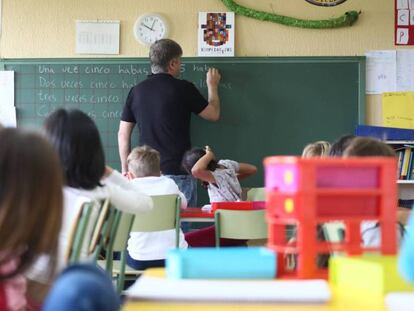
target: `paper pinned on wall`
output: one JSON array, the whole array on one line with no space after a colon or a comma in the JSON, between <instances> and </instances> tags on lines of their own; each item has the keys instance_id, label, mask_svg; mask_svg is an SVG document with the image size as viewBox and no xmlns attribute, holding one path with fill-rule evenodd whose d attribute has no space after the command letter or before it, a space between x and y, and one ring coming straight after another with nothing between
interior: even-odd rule
<instances>
[{"instance_id":1,"label":"paper pinned on wall","mask_svg":"<svg viewBox=\"0 0 414 311\"><path fill-rule=\"evenodd\" d=\"M397 87L396 91L403 92L414 91L414 49L406 49L404 50L397 50Z\"/></svg>"},{"instance_id":2,"label":"paper pinned on wall","mask_svg":"<svg viewBox=\"0 0 414 311\"><path fill-rule=\"evenodd\" d=\"M407 9L409 7L408 4L408 0L397 0L397 9Z\"/></svg>"},{"instance_id":3,"label":"paper pinned on wall","mask_svg":"<svg viewBox=\"0 0 414 311\"><path fill-rule=\"evenodd\" d=\"M384 93L382 97L383 119L383 123L385 127L403 128L414 129L414 93L410 92L396 92L392 93Z\"/></svg>"},{"instance_id":4,"label":"paper pinned on wall","mask_svg":"<svg viewBox=\"0 0 414 311\"><path fill-rule=\"evenodd\" d=\"M120 21L78 21L76 23L76 53L83 54L119 54L120 30Z\"/></svg>"},{"instance_id":5,"label":"paper pinned on wall","mask_svg":"<svg viewBox=\"0 0 414 311\"><path fill-rule=\"evenodd\" d=\"M392 92L396 91L396 80L397 70L396 66L397 62L396 59L397 55L395 50L385 50L381 51L371 51L366 53L366 94L380 94L384 92Z\"/></svg>"},{"instance_id":6,"label":"paper pinned on wall","mask_svg":"<svg viewBox=\"0 0 414 311\"><path fill-rule=\"evenodd\" d=\"M16 110L14 104L14 71L0 71L0 124L7 127L16 127L17 124L16 119Z\"/></svg>"}]
</instances>

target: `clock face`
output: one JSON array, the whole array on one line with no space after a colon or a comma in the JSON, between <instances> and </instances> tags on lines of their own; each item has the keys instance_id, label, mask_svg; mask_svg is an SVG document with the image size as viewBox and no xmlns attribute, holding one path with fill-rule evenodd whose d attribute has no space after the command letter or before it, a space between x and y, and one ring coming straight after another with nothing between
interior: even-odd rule
<instances>
[{"instance_id":1,"label":"clock face","mask_svg":"<svg viewBox=\"0 0 414 311\"><path fill-rule=\"evenodd\" d=\"M157 14L147 14L139 17L134 26L134 34L136 39L141 43L148 46L155 42L157 40L162 39L167 37L168 33L168 26L166 20L161 16Z\"/></svg>"}]
</instances>

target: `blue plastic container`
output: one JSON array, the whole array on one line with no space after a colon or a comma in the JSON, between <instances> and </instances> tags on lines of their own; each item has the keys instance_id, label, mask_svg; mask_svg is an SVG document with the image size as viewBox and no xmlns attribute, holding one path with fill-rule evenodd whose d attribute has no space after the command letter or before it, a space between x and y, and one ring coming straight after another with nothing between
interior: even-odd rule
<instances>
[{"instance_id":1,"label":"blue plastic container","mask_svg":"<svg viewBox=\"0 0 414 311\"><path fill-rule=\"evenodd\" d=\"M176 249L169 252L167 256L166 265L167 277L175 279L274 279L276 276L277 257L275 252L266 248L258 247L254 248L236 247L227 247L225 248L192 248L185 250Z\"/></svg>"}]
</instances>

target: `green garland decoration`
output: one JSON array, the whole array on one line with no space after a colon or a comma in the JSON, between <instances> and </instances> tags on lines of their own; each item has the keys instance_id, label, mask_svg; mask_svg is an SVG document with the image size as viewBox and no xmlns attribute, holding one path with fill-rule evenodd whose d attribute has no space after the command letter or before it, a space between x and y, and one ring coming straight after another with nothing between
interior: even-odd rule
<instances>
[{"instance_id":1,"label":"green garland decoration","mask_svg":"<svg viewBox=\"0 0 414 311\"><path fill-rule=\"evenodd\" d=\"M352 26L357 20L361 12L353 11L349 11L339 17L330 19L322 20L305 20L271 13L248 8L238 4L233 0L221 0L226 7L237 14L256 19L264 21L268 21L294 27L309 28L315 29L336 28L347 26Z\"/></svg>"}]
</instances>

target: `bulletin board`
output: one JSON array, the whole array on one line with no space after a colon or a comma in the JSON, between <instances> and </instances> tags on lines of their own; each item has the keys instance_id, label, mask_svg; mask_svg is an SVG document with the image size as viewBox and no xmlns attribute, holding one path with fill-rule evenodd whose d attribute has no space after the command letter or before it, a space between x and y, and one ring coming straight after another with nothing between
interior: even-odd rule
<instances>
[{"instance_id":1,"label":"bulletin board","mask_svg":"<svg viewBox=\"0 0 414 311\"><path fill-rule=\"evenodd\" d=\"M414 0L395 0L395 45L414 45Z\"/></svg>"}]
</instances>

